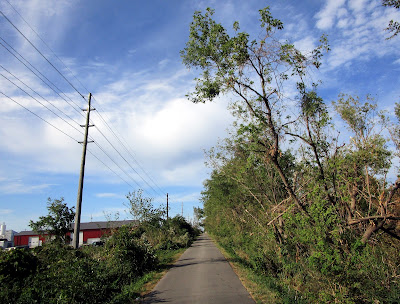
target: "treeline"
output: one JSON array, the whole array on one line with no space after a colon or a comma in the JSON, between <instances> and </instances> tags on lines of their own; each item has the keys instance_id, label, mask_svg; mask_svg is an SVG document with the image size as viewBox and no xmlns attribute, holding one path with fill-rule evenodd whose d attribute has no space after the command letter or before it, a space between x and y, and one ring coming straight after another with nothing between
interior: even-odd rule
<instances>
[{"instance_id":1,"label":"treeline","mask_svg":"<svg viewBox=\"0 0 400 304\"><path fill-rule=\"evenodd\" d=\"M399 154L400 132L400 105L396 103L394 109L398 122L391 122L385 112L379 110L373 99L368 96L364 99L341 94L330 109L318 94L317 85L308 81L309 69L320 68L323 52L330 50L326 37L321 37L321 45L308 54L303 54L279 36L283 28L282 22L271 15L269 8L260 10L261 34L253 41L246 32L241 32L237 21L233 26L236 33L231 37L225 28L213 20L213 10L208 9L206 13L196 12L190 28L190 36L182 55L185 65L203 70L202 76L198 78L195 92L188 97L194 102L209 102L224 93L233 93L239 100L231 106L237 121L232 136L209 152L208 162L214 170L206 182L203 193L205 228L230 253L255 273L259 284L269 290L263 300L267 303L400 303L400 224L400 180L386 179ZM336 125L338 121L348 129L341 135Z\"/></svg>"},{"instance_id":2,"label":"treeline","mask_svg":"<svg viewBox=\"0 0 400 304\"><path fill-rule=\"evenodd\" d=\"M160 209L152 208L152 199L143 198L140 191L128 194L129 206L136 207L146 205L148 208L139 212L144 217L138 217L139 225L123 226L112 231L110 235L104 237L104 246L85 246L77 250L65 245L63 239L54 237L46 242L43 246L27 250L17 249L10 251L0 251L0 303L30 303L63 303L67 304L80 303L135 303L135 299L140 296L141 289L144 283L153 278L155 273L163 270L172 260L173 255L181 248L188 247L198 234L198 230L194 228L180 215L167 220L161 217ZM65 210L65 204L62 200L49 201L49 216L41 217L40 221L56 215L51 211L58 210ZM33 226L38 223L30 222ZM137 210L132 212L137 215Z\"/></svg>"}]
</instances>

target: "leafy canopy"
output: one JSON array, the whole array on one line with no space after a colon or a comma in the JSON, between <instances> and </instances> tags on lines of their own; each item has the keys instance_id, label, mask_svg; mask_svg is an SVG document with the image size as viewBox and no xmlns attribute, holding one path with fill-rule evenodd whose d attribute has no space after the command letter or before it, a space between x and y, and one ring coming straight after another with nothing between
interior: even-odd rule
<instances>
[{"instance_id":1,"label":"leafy canopy","mask_svg":"<svg viewBox=\"0 0 400 304\"><path fill-rule=\"evenodd\" d=\"M74 207L70 208L64 202L64 198L57 199L51 200L51 198L48 198L47 207L48 211L48 215L39 217L39 220L35 222L31 220L29 226L36 232L43 235L47 235L55 241L59 241L63 243L68 242L69 238L66 234L70 231L71 225L74 220L75 214Z\"/></svg>"},{"instance_id":2,"label":"leafy canopy","mask_svg":"<svg viewBox=\"0 0 400 304\"><path fill-rule=\"evenodd\" d=\"M164 211L162 207L157 208L153 206L153 198L144 197L142 189L137 191L129 192L126 196L129 202L125 205L129 208L129 212L133 217L133 218L137 220L141 223L145 222L149 222L160 219L164 215Z\"/></svg>"}]
</instances>

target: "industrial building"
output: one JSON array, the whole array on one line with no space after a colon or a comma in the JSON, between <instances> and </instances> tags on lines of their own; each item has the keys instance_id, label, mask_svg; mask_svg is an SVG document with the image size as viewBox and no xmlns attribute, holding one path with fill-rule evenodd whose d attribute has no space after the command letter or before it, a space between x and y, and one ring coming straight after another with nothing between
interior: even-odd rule
<instances>
[{"instance_id":1,"label":"industrial building","mask_svg":"<svg viewBox=\"0 0 400 304\"><path fill-rule=\"evenodd\" d=\"M14 245L14 236L16 233L16 231L10 230L6 230L6 225L4 222L1 226L0 224L0 248L4 249L15 246Z\"/></svg>"},{"instance_id":2,"label":"industrial building","mask_svg":"<svg viewBox=\"0 0 400 304\"><path fill-rule=\"evenodd\" d=\"M121 221L105 221L82 223L80 225L79 245L81 246L85 244L92 244L93 242L100 241L101 237L108 235L112 232L113 229L117 229L122 226L127 225L133 225L137 222L134 220L125 220ZM47 235L41 235L33 231L22 231L15 234L13 240L14 238L14 246L28 246L29 248L33 248L41 245L51 236ZM72 241L73 237L73 224L71 224L71 230L68 234Z\"/></svg>"}]
</instances>

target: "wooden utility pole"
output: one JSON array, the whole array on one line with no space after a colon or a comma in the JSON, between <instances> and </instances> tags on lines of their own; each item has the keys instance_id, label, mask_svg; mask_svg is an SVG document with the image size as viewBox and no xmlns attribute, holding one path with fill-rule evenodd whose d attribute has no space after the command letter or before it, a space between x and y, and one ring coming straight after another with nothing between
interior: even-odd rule
<instances>
[{"instance_id":1,"label":"wooden utility pole","mask_svg":"<svg viewBox=\"0 0 400 304\"><path fill-rule=\"evenodd\" d=\"M169 219L169 212L168 214L169 210L168 212L169 207L168 202L168 192L167 194L167 206L166 210L167 220Z\"/></svg>"},{"instance_id":2,"label":"wooden utility pole","mask_svg":"<svg viewBox=\"0 0 400 304\"><path fill-rule=\"evenodd\" d=\"M96 109L91 109L91 93L89 93L88 102L88 108L82 110L87 111L86 120L86 124L80 126L85 128L84 141L79 143L83 143L83 149L81 165L78 192L76 210L74 228L73 242L73 246L75 249L79 248L80 221L81 215L82 196L83 190L84 175L85 167L86 153L88 140L88 133L89 127L91 127L94 125L89 125L90 117L90 111L94 110Z\"/></svg>"}]
</instances>

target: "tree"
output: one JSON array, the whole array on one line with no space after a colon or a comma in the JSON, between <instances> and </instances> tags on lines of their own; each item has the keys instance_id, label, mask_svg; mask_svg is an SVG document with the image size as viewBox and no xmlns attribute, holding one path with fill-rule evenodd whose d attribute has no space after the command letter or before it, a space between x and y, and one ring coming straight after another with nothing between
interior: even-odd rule
<instances>
[{"instance_id":1,"label":"tree","mask_svg":"<svg viewBox=\"0 0 400 304\"><path fill-rule=\"evenodd\" d=\"M388 31L393 34L389 37L385 39L391 39L396 36L400 33L400 23L397 21L391 20L389 23L387 28L385 29ZM399 9L400 7L400 0L382 0L382 5L388 7L395 7L393 8Z\"/></svg>"},{"instance_id":2,"label":"tree","mask_svg":"<svg viewBox=\"0 0 400 304\"><path fill-rule=\"evenodd\" d=\"M128 200L128 204L126 205L129 209L129 213L133 216L133 218L137 220L141 223L145 222L149 222L153 220L159 220L164 214L163 208L155 208L153 205L153 198L143 197L143 190L137 190L139 191L130 192L125 196Z\"/></svg>"},{"instance_id":3,"label":"tree","mask_svg":"<svg viewBox=\"0 0 400 304\"><path fill-rule=\"evenodd\" d=\"M195 220L195 224L199 226L203 226L203 222L202 221L204 217L204 210L202 208L198 207L193 207L194 216Z\"/></svg>"},{"instance_id":4,"label":"tree","mask_svg":"<svg viewBox=\"0 0 400 304\"><path fill-rule=\"evenodd\" d=\"M388 140L383 137L382 132L388 123L383 111L377 111L377 105L369 95L363 104L358 97L341 95L338 101L333 103L336 111L347 125L352 134L351 141L343 151L343 161L340 169L342 176L341 183L346 183L349 190L342 197L350 195L351 201L347 221L349 225L368 224L363 233L362 242L367 242L373 234L381 229L385 231L390 227L394 227L400 218L396 212L397 204L394 200L394 196L399 188L400 184L399 178L390 189L387 189L387 183L385 178L392 164L393 155L386 145Z\"/></svg>"},{"instance_id":5,"label":"tree","mask_svg":"<svg viewBox=\"0 0 400 304\"><path fill-rule=\"evenodd\" d=\"M31 220L29 226L36 232L43 235L47 235L49 239L58 242L65 243L69 242L69 237L66 233L70 232L72 222L73 222L75 215L74 207L70 208L64 202L64 198L57 199L51 200L51 198L48 198L47 206L48 212L48 216L41 216L37 222Z\"/></svg>"},{"instance_id":6,"label":"tree","mask_svg":"<svg viewBox=\"0 0 400 304\"><path fill-rule=\"evenodd\" d=\"M238 119L234 126L236 133L208 153L208 162L214 169L204 184L205 189L202 193L206 230L215 237L222 246L264 277L270 286L277 286L277 292L282 298L271 299L267 302L296 302L301 299L308 303L350 303L389 302L398 298L394 291L400 284L399 279L389 279L399 263L398 244L399 197L400 179L390 186L385 179L394 157L387 145L388 120L369 97L365 103L354 97L342 95L333 107L344 121L352 135L348 141L339 145L339 137L324 101L317 93L317 85L307 82L308 68L318 68L323 49L329 49L323 36L321 45L307 55L302 54L291 44L282 42L279 35L284 25L278 20L273 18L267 8L259 11L263 36L252 42L248 33L239 33L239 23L234 23L234 36L228 35L228 31L212 19L213 11L209 8L205 14L196 11L190 30L189 40L181 53L185 64L202 70L193 93L187 96L194 103L213 101L221 94L233 93L238 99L233 106L233 113ZM393 125L390 130L395 143L400 143L399 128ZM296 290L295 294L280 294L284 290ZM400 117L400 106L396 106L394 113Z\"/></svg>"},{"instance_id":7,"label":"tree","mask_svg":"<svg viewBox=\"0 0 400 304\"><path fill-rule=\"evenodd\" d=\"M197 82L194 93L187 95L193 103L212 101L221 94L232 93L239 98L236 113L248 115L251 119L247 129L256 134L253 138L253 143L275 167L281 178L290 197L302 211L306 213L305 206L293 190L290 179L284 172L279 159L282 154L281 147L284 135L296 136L295 132L290 132L290 127L297 129L301 117L316 115L320 108L315 107L318 96L308 89L306 84L307 74L310 67L319 68L323 49L329 50L326 37L321 37L321 44L307 55L303 54L290 43L283 43L277 33L283 29L283 25L280 20L273 18L268 7L260 10L260 25L264 35L259 40L249 40L250 34L243 32L239 32L239 22L234 22L233 27L235 33L234 37L229 36L226 29L211 18L214 12L209 7L204 15L200 12L195 12L190 28L189 40L181 54L184 64L188 67L194 67L203 70L202 77L196 78ZM294 100L286 97L286 90L297 90L297 104L300 116L294 119L286 112L287 104L292 104ZM308 108L314 111L300 111L306 100L308 104ZM313 140L305 140L317 150L317 142Z\"/></svg>"}]
</instances>

